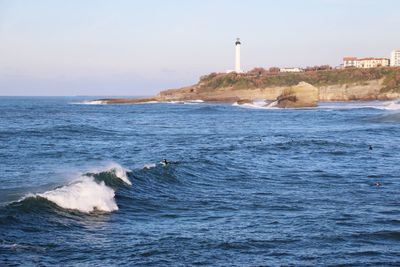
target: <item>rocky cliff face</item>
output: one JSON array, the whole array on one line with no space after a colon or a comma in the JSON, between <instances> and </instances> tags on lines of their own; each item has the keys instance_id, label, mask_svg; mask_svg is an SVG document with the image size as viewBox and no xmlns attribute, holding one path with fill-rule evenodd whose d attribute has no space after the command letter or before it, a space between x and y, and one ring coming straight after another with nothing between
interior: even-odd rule
<instances>
[{"instance_id":1,"label":"rocky cliff face","mask_svg":"<svg viewBox=\"0 0 400 267\"><path fill-rule=\"evenodd\" d=\"M284 89L281 95L277 97L276 107L285 108L294 108L311 107L315 107L318 105L319 95L319 89L305 82L302 82L297 85L289 88Z\"/></svg>"},{"instance_id":2,"label":"rocky cliff face","mask_svg":"<svg viewBox=\"0 0 400 267\"><path fill-rule=\"evenodd\" d=\"M283 74L255 74L250 72L245 74L229 73L231 74L214 73L202 77L197 84L179 89L173 89L160 92L157 96L145 99L102 99L102 103L118 104L123 103L136 103L152 101L181 101L194 100L247 103L259 99L270 101L277 101L280 107L302 107L315 106L317 101L346 101L359 100L363 101L374 100L389 100L400 98L400 68L376 68L374 69L353 69L322 71L295 74L291 73Z\"/></svg>"},{"instance_id":3,"label":"rocky cliff face","mask_svg":"<svg viewBox=\"0 0 400 267\"><path fill-rule=\"evenodd\" d=\"M341 84L326 86L321 86L319 89L319 101L347 101L360 100L364 101L373 100L386 100L395 99L400 97L399 93L382 92L383 84L383 79L378 79L380 80L375 80L364 82L345 84Z\"/></svg>"},{"instance_id":4,"label":"rocky cliff face","mask_svg":"<svg viewBox=\"0 0 400 267\"><path fill-rule=\"evenodd\" d=\"M220 101L224 102L251 101L257 99L263 99L271 101L275 101L280 96L292 88L296 87L271 87L250 89L233 89L229 87L221 88L211 91L201 90L196 86L179 89L163 91L156 97L163 101L190 100L200 99L206 101ZM348 101L359 100L363 101L374 100L387 100L400 98L400 93L392 92L382 92L383 84L383 79L353 83L331 85L315 87L305 82L301 82L296 86L300 88L306 84L314 88L313 93L308 95L311 102L315 100L315 92L317 91L318 101Z\"/></svg>"}]
</instances>

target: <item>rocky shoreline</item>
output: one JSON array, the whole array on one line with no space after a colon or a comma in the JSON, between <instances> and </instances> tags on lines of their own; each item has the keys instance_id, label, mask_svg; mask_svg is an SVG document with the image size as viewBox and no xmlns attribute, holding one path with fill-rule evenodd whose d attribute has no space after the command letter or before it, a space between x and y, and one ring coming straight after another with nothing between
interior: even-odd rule
<instances>
[{"instance_id":1,"label":"rocky shoreline","mask_svg":"<svg viewBox=\"0 0 400 267\"><path fill-rule=\"evenodd\" d=\"M166 90L153 97L143 98L132 98L98 99L102 104L133 104L157 101L188 101L199 100L207 102L248 103L260 99L275 102L275 107L286 108L311 107L317 106L319 102L350 101L392 100L400 98L400 69L378 69L368 71L350 70L324 72L322 73L273 75L263 77L246 74L212 74L202 77L197 84L183 88ZM264 86L272 83L277 86Z\"/></svg>"}]
</instances>

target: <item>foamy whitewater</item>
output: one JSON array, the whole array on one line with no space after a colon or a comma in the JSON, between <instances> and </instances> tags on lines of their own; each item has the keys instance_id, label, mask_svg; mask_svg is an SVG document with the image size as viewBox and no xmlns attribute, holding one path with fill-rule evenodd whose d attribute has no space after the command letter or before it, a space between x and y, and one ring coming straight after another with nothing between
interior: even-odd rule
<instances>
[{"instance_id":1,"label":"foamy whitewater","mask_svg":"<svg viewBox=\"0 0 400 267\"><path fill-rule=\"evenodd\" d=\"M236 106L245 108L254 109L274 109L278 108L276 106L277 102L275 101L268 101L261 99L260 100L256 100L251 103L238 104L236 101L232 106Z\"/></svg>"},{"instance_id":2,"label":"foamy whitewater","mask_svg":"<svg viewBox=\"0 0 400 267\"><path fill-rule=\"evenodd\" d=\"M91 212L96 210L100 211L111 212L119 209L114 199L115 193L113 189L106 186L104 182L97 183L94 178L88 177L82 177L70 184L44 193L35 195L37 196L45 198L63 208L78 210L82 212Z\"/></svg>"},{"instance_id":3,"label":"foamy whitewater","mask_svg":"<svg viewBox=\"0 0 400 267\"><path fill-rule=\"evenodd\" d=\"M143 167L143 169L149 169L157 167L156 166L156 164L154 163L146 163Z\"/></svg>"},{"instance_id":4,"label":"foamy whitewater","mask_svg":"<svg viewBox=\"0 0 400 267\"><path fill-rule=\"evenodd\" d=\"M110 212L118 210L118 207L115 201L115 191L104 183L104 181L98 181L93 177L92 177L83 174L78 177L68 184L46 192L33 195L30 194L20 201L24 201L26 198L37 197L41 197L46 199L65 209L72 209L87 213L95 211ZM92 168L90 172L95 174L108 173L115 175L115 179L119 179L128 185L132 185L127 175L130 170L124 168L120 165L116 163L109 163L104 167Z\"/></svg>"},{"instance_id":5,"label":"foamy whitewater","mask_svg":"<svg viewBox=\"0 0 400 267\"><path fill-rule=\"evenodd\" d=\"M128 185L132 185L131 181L129 179L127 173L132 171L128 169L123 167L117 163L113 162L107 162L104 167L99 167L91 168L89 172L97 173L104 172L111 172L115 174L115 176L121 180Z\"/></svg>"},{"instance_id":6,"label":"foamy whitewater","mask_svg":"<svg viewBox=\"0 0 400 267\"><path fill-rule=\"evenodd\" d=\"M175 104L197 104L204 103L204 101L202 100L188 100L182 101L184 100L180 100L176 101L163 101L159 103Z\"/></svg>"},{"instance_id":7,"label":"foamy whitewater","mask_svg":"<svg viewBox=\"0 0 400 267\"><path fill-rule=\"evenodd\" d=\"M398 99L394 101L360 101L338 102L320 102L316 109L358 109L371 108L385 110L400 110L400 103ZM252 109L280 109L276 107L277 101L271 102L261 100L256 100L251 103L238 104L237 102L231 105L234 106Z\"/></svg>"},{"instance_id":8,"label":"foamy whitewater","mask_svg":"<svg viewBox=\"0 0 400 267\"><path fill-rule=\"evenodd\" d=\"M75 102L71 104L76 104L91 105L102 105L106 104L105 101L97 100L86 100L88 101L76 102Z\"/></svg>"}]
</instances>

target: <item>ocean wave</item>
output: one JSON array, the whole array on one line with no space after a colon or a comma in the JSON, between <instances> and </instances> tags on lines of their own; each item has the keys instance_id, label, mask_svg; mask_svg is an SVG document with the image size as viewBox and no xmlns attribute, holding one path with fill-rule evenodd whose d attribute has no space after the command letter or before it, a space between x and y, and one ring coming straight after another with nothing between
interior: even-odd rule
<instances>
[{"instance_id":1,"label":"ocean wave","mask_svg":"<svg viewBox=\"0 0 400 267\"><path fill-rule=\"evenodd\" d=\"M97 172L90 172L83 174L77 176L72 182L65 185L43 193L29 194L19 201L20 202L26 201L33 198L38 200L45 199L64 209L73 210L77 210L81 212L88 213L96 211L107 212L111 212L119 209L115 200L116 185L119 184L112 180L120 181L127 185L132 185L127 174L128 170L116 163L111 163L103 168L99 168Z\"/></svg>"},{"instance_id":2,"label":"ocean wave","mask_svg":"<svg viewBox=\"0 0 400 267\"><path fill-rule=\"evenodd\" d=\"M387 110L399 110L400 108L400 100L395 100L397 101L393 101L385 102L385 104L383 106L379 107L379 106L375 108Z\"/></svg>"},{"instance_id":3,"label":"ocean wave","mask_svg":"<svg viewBox=\"0 0 400 267\"><path fill-rule=\"evenodd\" d=\"M175 100L161 102L161 103L174 104L195 104L204 103L204 101L199 99L197 100L179 100L173 101Z\"/></svg>"},{"instance_id":4,"label":"ocean wave","mask_svg":"<svg viewBox=\"0 0 400 267\"><path fill-rule=\"evenodd\" d=\"M361 101L339 102L320 102L317 109L368 109L391 110L400 110L400 100L396 100L394 101ZM277 101L270 102L263 100L256 100L250 103L240 104L236 102L231 106L236 106L244 108L255 109L280 109L276 107Z\"/></svg>"},{"instance_id":5,"label":"ocean wave","mask_svg":"<svg viewBox=\"0 0 400 267\"><path fill-rule=\"evenodd\" d=\"M121 180L126 184L128 185L132 185L132 184L128 177L128 173L132 171L128 169L123 167L117 163L113 162L110 162L106 164L105 167L99 168L95 168L95 172L97 173L106 172L110 172L116 176L116 178L120 179Z\"/></svg>"},{"instance_id":6,"label":"ocean wave","mask_svg":"<svg viewBox=\"0 0 400 267\"><path fill-rule=\"evenodd\" d=\"M197 100L190 100L183 102L186 104L191 104L200 103L204 103L204 101L199 99Z\"/></svg>"},{"instance_id":7,"label":"ocean wave","mask_svg":"<svg viewBox=\"0 0 400 267\"><path fill-rule=\"evenodd\" d=\"M378 116L370 118L369 117L369 121L379 123L396 123L400 122L400 113L398 112L394 113L391 113Z\"/></svg>"},{"instance_id":8,"label":"ocean wave","mask_svg":"<svg viewBox=\"0 0 400 267\"><path fill-rule=\"evenodd\" d=\"M392 101L361 101L339 102L331 102L319 103L318 109L368 109L389 110L399 110L400 108L400 104L399 100L396 100Z\"/></svg>"},{"instance_id":9,"label":"ocean wave","mask_svg":"<svg viewBox=\"0 0 400 267\"><path fill-rule=\"evenodd\" d=\"M240 104L236 102L231 106L236 106L244 108L255 109L279 109L276 105L277 101L269 102L271 101L261 100L256 100L254 101L250 103L248 103Z\"/></svg>"},{"instance_id":10,"label":"ocean wave","mask_svg":"<svg viewBox=\"0 0 400 267\"><path fill-rule=\"evenodd\" d=\"M88 100L80 102L74 102L70 104L91 105L102 105L106 104L106 102L101 100Z\"/></svg>"},{"instance_id":11,"label":"ocean wave","mask_svg":"<svg viewBox=\"0 0 400 267\"><path fill-rule=\"evenodd\" d=\"M143 169L151 169L156 167L156 164L154 163L146 163L145 165L144 163Z\"/></svg>"},{"instance_id":12,"label":"ocean wave","mask_svg":"<svg viewBox=\"0 0 400 267\"><path fill-rule=\"evenodd\" d=\"M138 104L156 104L161 102L153 100L152 101L148 101L137 103Z\"/></svg>"},{"instance_id":13,"label":"ocean wave","mask_svg":"<svg viewBox=\"0 0 400 267\"><path fill-rule=\"evenodd\" d=\"M115 191L103 182L98 183L93 177L81 177L80 179L72 183L41 194L36 194L35 196L41 197L46 199L65 209L72 209L87 213L92 212L97 210L107 212L118 210L118 207L115 201Z\"/></svg>"}]
</instances>

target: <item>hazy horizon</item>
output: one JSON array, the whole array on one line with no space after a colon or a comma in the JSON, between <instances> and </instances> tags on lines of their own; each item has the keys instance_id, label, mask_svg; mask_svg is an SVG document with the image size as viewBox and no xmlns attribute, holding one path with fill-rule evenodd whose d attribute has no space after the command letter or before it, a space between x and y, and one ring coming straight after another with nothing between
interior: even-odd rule
<instances>
[{"instance_id":1,"label":"hazy horizon","mask_svg":"<svg viewBox=\"0 0 400 267\"><path fill-rule=\"evenodd\" d=\"M0 0L0 95L31 96L72 96L77 95L92 96L141 96L152 95L164 89L180 87L196 83L201 75L213 72L223 72L234 67L234 42L237 36L242 39L242 69L247 70L257 67L302 67L326 64L338 66L344 56L366 57L371 56L389 58L391 50L400 48L400 36L396 34L400 19L398 13L400 2L392 0L377 1L367 0L310 0L300 3L296 1L246 1L232 0L210 1L155 1L138 2L121 0L115 1L49 1Z\"/></svg>"}]
</instances>

